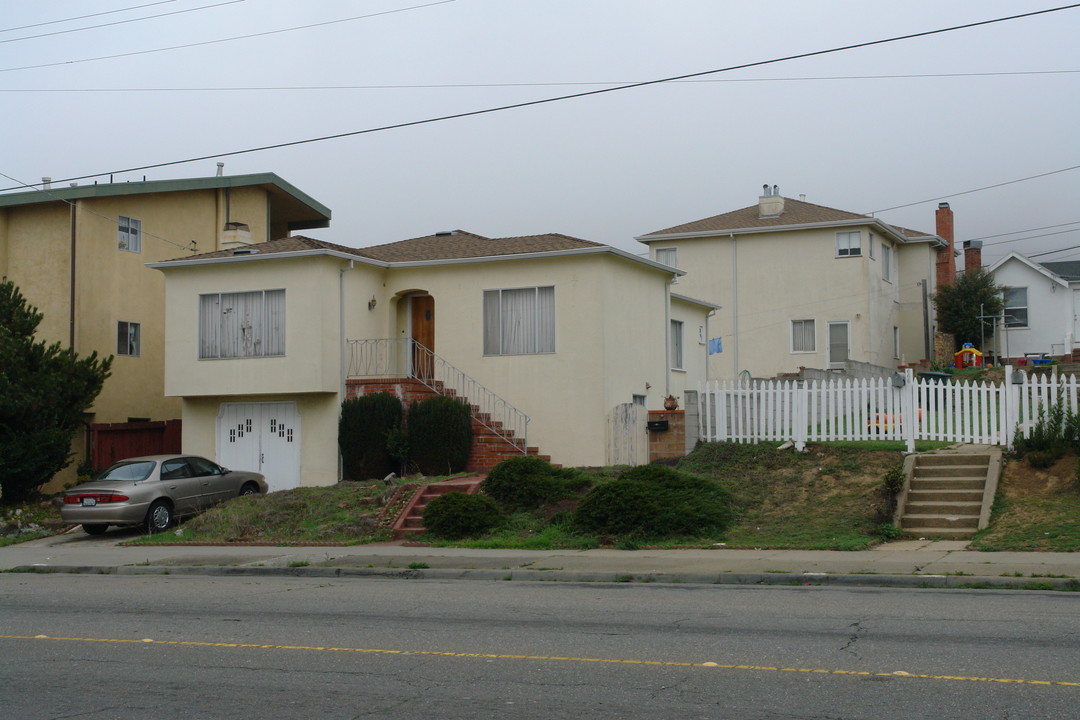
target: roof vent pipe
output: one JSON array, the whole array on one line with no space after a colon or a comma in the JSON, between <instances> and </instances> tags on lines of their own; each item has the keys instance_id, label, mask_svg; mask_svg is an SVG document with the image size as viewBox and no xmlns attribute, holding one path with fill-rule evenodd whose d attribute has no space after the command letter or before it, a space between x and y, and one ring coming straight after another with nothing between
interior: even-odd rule
<instances>
[{"instance_id":1,"label":"roof vent pipe","mask_svg":"<svg viewBox=\"0 0 1080 720\"><path fill-rule=\"evenodd\" d=\"M224 164L223 162L217 162L216 165L217 169L216 172L216 176L220 177L223 176L223 172Z\"/></svg>"},{"instance_id":2,"label":"roof vent pipe","mask_svg":"<svg viewBox=\"0 0 1080 720\"><path fill-rule=\"evenodd\" d=\"M42 180L43 189L51 189L51 182L52 178L49 176L44 176L40 179Z\"/></svg>"}]
</instances>

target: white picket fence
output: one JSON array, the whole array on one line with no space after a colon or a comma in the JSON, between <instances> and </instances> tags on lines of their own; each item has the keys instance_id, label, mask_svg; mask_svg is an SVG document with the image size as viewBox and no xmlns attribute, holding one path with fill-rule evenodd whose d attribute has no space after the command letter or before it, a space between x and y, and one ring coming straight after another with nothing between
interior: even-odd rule
<instances>
[{"instance_id":1,"label":"white picket fence","mask_svg":"<svg viewBox=\"0 0 1080 720\"><path fill-rule=\"evenodd\" d=\"M752 443L763 441L792 441L799 450L808 442L829 441L897 440L906 442L908 451L913 451L916 440L977 443L1011 447L1017 431L1026 436L1037 421L1041 407L1044 412L1062 401L1075 413L1080 405L1080 384L1076 376L1036 375L1029 378L1025 371L1006 366L1004 383L944 383L929 379L917 379L911 371L883 379L800 381L712 382L699 390L699 434L702 440Z\"/></svg>"}]
</instances>

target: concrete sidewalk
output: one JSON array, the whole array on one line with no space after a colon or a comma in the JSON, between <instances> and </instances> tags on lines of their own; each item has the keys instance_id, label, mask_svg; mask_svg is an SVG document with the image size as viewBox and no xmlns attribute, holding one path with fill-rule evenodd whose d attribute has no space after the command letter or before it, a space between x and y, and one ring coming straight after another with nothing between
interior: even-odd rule
<instances>
[{"instance_id":1,"label":"concrete sidewalk","mask_svg":"<svg viewBox=\"0 0 1080 720\"><path fill-rule=\"evenodd\" d=\"M138 535L91 538L78 531L0 548L0 570L128 574L279 575L319 577L354 577L375 576L423 579L540 580L614 582L644 582L936 587L989 586L994 587L1080 589L1080 553L983 552L968 550L964 541L903 541L857 552L769 550L653 550L623 551L614 549L534 551L415 547L393 544L350 546L122 546L117 543Z\"/></svg>"}]
</instances>

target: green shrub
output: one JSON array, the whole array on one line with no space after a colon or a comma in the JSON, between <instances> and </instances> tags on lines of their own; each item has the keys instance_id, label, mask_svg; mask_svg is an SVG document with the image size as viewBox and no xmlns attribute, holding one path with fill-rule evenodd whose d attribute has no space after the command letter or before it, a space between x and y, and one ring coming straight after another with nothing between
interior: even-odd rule
<instances>
[{"instance_id":1,"label":"green shrub","mask_svg":"<svg viewBox=\"0 0 1080 720\"><path fill-rule=\"evenodd\" d=\"M683 535L715 535L727 528L731 521L731 501L727 491L715 482L662 466L649 465L628 469L615 480L596 487L589 491L575 512L575 523L589 532L630 536L640 538L658 538Z\"/></svg>"},{"instance_id":2,"label":"green shrub","mask_svg":"<svg viewBox=\"0 0 1080 720\"><path fill-rule=\"evenodd\" d=\"M387 440L390 433L401 427L402 405L398 398L388 393L380 392L347 400L343 403L339 425L339 447L341 451L345 476L350 479L360 481L372 478L381 478L397 469L397 464L387 451Z\"/></svg>"},{"instance_id":3,"label":"green shrub","mask_svg":"<svg viewBox=\"0 0 1080 720\"><path fill-rule=\"evenodd\" d=\"M426 530L439 537L450 539L458 539L478 535L498 527L505 521L495 501L486 495L451 492L439 496L430 501L424 509L423 517Z\"/></svg>"},{"instance_id":4,"label":"green shrub","mask_svg":"<svg viewBox=\"0 0 1080 720\"><path fill-rule=\"evenodd\" d=\"M472 421L469 406L463 402L446 396L434 396L411 404L407 420L408 445L411 459L422 473L432 475L458 473L465 468L470 454L472 439Z\"/></svg>"},{"instance_id":5,"label":"green shrub","mask_svg":"<svg viewBox=\"0 0 1080 720\"><path fill-rule=\"evenodd\" d=\"M493 498L502 506L510 511L535 509L541 505L572 497L590 482L585 474L572 470L556 468L541 458L522 455L501 462L491 469L482 485L483 492Z\"/></svg>"},{"instance_id":6,"label":"green shrub","mask_svg":"<svg viewBox=\"0 0 1080 720\"><path fill-rule=\"evenodd\" d=\"M1037 469L1045 469L1050 467L1065 454L1063 450L1039 450L1037 451L1029 451L1025 458L1030 467Z\"/></svg>"}]
</instances>

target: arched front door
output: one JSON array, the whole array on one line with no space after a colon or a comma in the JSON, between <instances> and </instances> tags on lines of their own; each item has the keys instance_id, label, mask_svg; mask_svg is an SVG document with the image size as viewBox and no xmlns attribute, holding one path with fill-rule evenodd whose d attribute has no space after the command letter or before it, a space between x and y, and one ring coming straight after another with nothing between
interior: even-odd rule
<instances>
[{"instance_id":1,"label":"arched front door","mask_svg":"<svg viewBox=\"0 0 1080 720\"><path fill-rule=\"evenodd\" d=\"M433 371L433 359L431 355L435 349L435 305L434 298L429 295L419 295L410 297L410 309L411 337L420 347L413 346L412 369L415 376L422 379L431 379Z\"/></svg>"}]
</instances>

